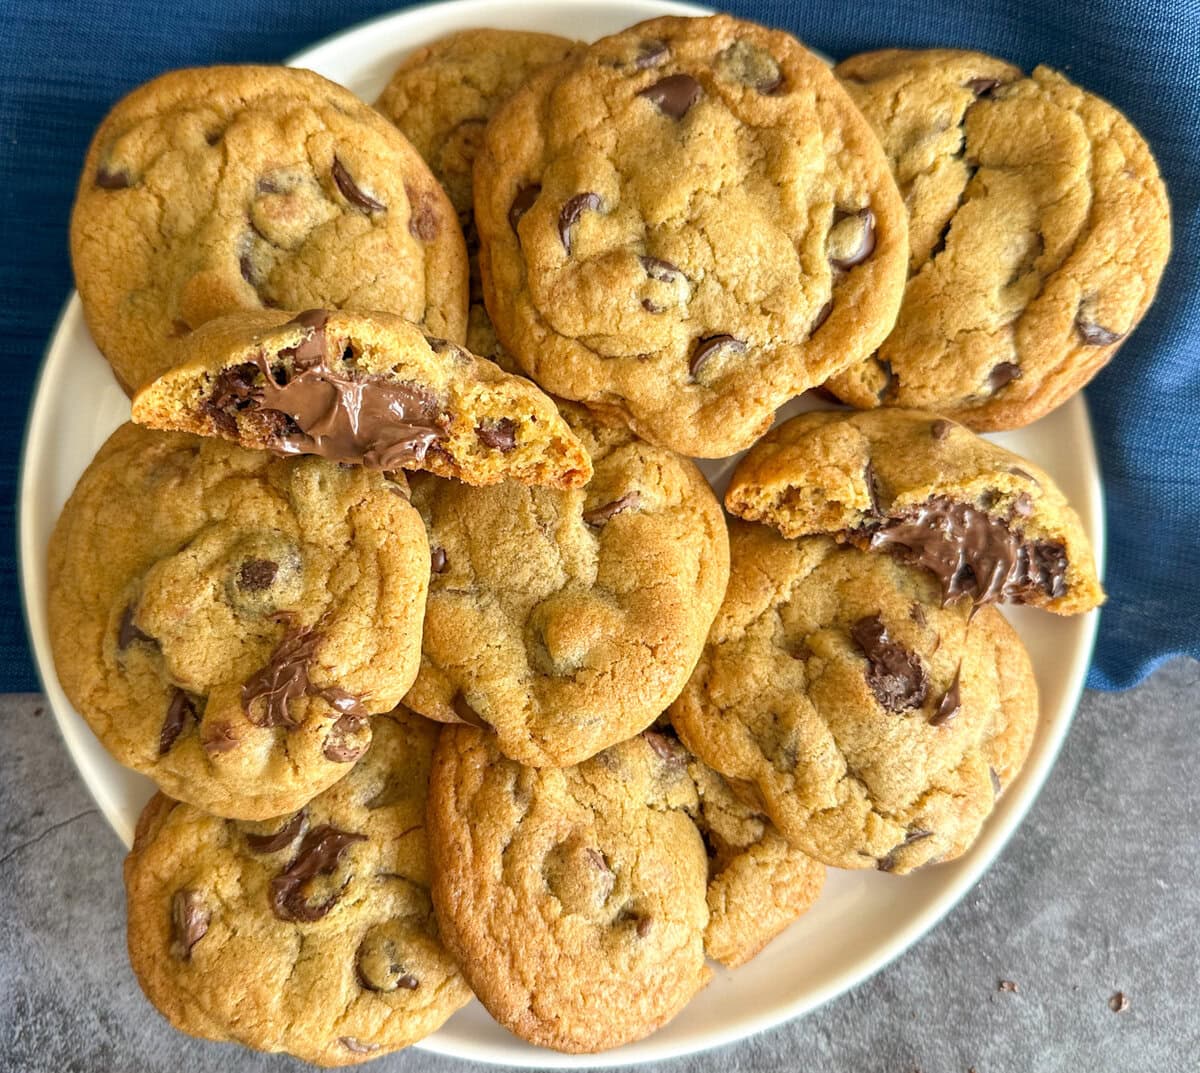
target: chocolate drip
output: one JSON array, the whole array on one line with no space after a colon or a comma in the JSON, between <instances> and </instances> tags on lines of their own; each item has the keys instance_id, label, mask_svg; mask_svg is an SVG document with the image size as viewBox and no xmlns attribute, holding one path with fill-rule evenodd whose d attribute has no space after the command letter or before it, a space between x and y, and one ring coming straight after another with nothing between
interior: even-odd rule
<instances>
[{"instance_id":1,"label":"chocolate drip","mask_svg":"<svg viewBox=\"0 0 1200 1073\"><path fill-rule=\"evenodd\" d=\"M891 712L896 713L919 707L924 703L928 690L927 674L918 656L891 639L879 614L858 620L851 628L850 635L867 659L866 681L882 707Z\"/></svg>"},{"instance_id":2,"label":"chocolate drip","mask_svg":"<svg viewBox=\"0 0 1200 1073\"><path fill-rule=\"evenodd\" d=\"M1010 522L992 516L970 504L955 502L945 497L933 497L923 504L877 525L869 525L860 530L872 550L885 549L910 564L922 567L934 573L941 584L944 605L965 597L979 604L1009 601L1020 604L1039 597L1056 598L1066 594L1067 555L1064 546L1055 542L1026 540L1021 530L1013 530Z\"/></svg>"},{"instance_id":3,"label":"chocolate drip","mask_svg":"<svg viewBox=\"0 0 1200 1073\"><path fill-rule=\"evenodd\" d=\"M259 726L296 728L299 724L288 711L288 701L307 696L317 696L343 715L366 717L368 713L358 698L335 686L317 687L310 682L308 668L322 635L312 629L288 630L272 653L268 663L249 677L242 686L241 695L242 708L249 720ZM264 698L262 713L257 718L250 713L253 701Z\"/></svg>"},{"instance_id":4,"label":"chocolate drip","mask_svg":"<svg viewBox=\"0 0 1200 1073\"><path fill-rule=\"evenodd\" d=\"M316 904L308 903L306 889L310 880L319 875L329 875L333 873L346 849L353 843L367 840L365 835L338 830L330 825L321 825L308 833L303 839L298 853L285 870L270 881L270 902L276 916L285 921L315 921L325 916L337 901L340 892Z\"/></svg>"},{"instance_id":5,"label":"chocolate drip","mask_svg":"<svg viewBox=\"0 0 1200 1073\"><path fill-rule=\"evenodd\" d=\"M308 331L298 344L279 353L278 358L291 358L292 371L290 379L280 366L273 369L266 354L259 350L249 361L225 370L218 376L209 409L222 413L248 410L280 415L273 448L281 454L315 454L338 462L357 463L376 469L396 469L421 463L430 448L445 436L445 420L433 395L418 383L389 381L383 375L336 371L329 363L329 346L325 331L325 312L311 311L296 318Z\"/></svg>"}]
</instances>

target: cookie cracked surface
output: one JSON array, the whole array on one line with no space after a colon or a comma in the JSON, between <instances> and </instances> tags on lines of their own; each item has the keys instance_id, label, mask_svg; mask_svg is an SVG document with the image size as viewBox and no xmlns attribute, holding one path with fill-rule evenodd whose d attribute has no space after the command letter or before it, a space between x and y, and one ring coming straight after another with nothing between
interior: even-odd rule
<instances>
[{"instance_id":1,"label":"cookie cracked surface","mask_svg":"<svg viewBox=\"0 0 1200 1073\"><path fill-rule=\"evenodd\" d=\"M900 301L907 252L904 208L876 138L823 62L788 35L727 17L655 19L596 42L578 56L539 72L502 107L488 126L475 172L475 202L485 299L504 349L547 391L621 414L644 438L692 456L719 457L745 447L768 427L777 406L873 351L890 328Z\"/></svg>"},{"instance_id":2,"label":"cookie cracked surface","mask_svg":"<svg viewBox=\"0 0 1200 1073\"><path fill-rule=\"evenodd\" d=\"M888 556L870 554L823 537L786 540L764 526L735 522L731 526L731 576L727 594L693 677L669 713L686 746L727 778L742 799L766 812L790 843L827 865L849 868L875 867L900 873L965 852L992 808L997 794L1016 775L1029 748L1037 717L1037 691L1030 663L1018 636L993 607L941 606L935 579Z\"/></svg>"},{"instance_id":3,"label":"cookie cracked surface","mask_svg":"<svg viewBox=\"0 0 1200 1073\"><path fill-rule=\"evenodd\" d=\"M406 498L406 488L375 472L313 458L279 459L217 440L147 430L128 423L113 433L81 478L56 525L49 548L49 629L58 677L68 697L116 760L149 776L168 794L219 815L258 820L293 810L345 775L371 741L371 715L392 709L416 675L430 554L421 519Z\"/></svg>"},{"instance_id":4,"label":"cookie cracked surface","mask_svg":"<svg viewBox=\"0 0 1200 1073\"><path fill-rule=\"evenodd\" d=\"M395 128L347 90L308 71L282 67L238 66L170 71L134 91L115 106L93 137L79 185L71 223L71 250L76 279L90 331L125 389L131 393L171 367L169 343L215 317L241 309L279 308L293 311L322 306L394 312L422 325L432 335L461 342L466 324L468 261L453 207L419 155Z\"/></svg>"},{"instance_id":5,"label":"cookie cracked surface","mask_svg":"<svg viewBox=\"0 0 1200 1073\"><path fill-rule=\"evenodd\" d=\"M470 992L440 940L430 898L430 859L425 825L426 793L437 728L400 709L375 718L372 746L346 778L293 814L257 823L226 821L158 794L146 807L125 866L129 951L133 969L147 997L176 1028L212 1040L232 1040L262 1051L282 1051L323 1066L346 1066L394 1051L429 1035L470 998Z\"/></svg>"},{"instance_id":6,"label":"cookie cracked surface","mask_svg":"<svg viewBox=\"0 0 1200 1073\"><path fill-rule=\"evenodd\" d=\"M983 54L954 50L887 50L850 57L834 70L880 137L908 206L911 247L910 274L896 326L872 358L835 377L828 386L838 397L861 408L889 405L934 409L982 431L1023 426L1062 404L1101 369L1140 320L1154 296L1170 250L1170 205L1154 159L1142 137L1118 110L1044 66L1025 77L1019 69Z\"/></svg>"},{"instance_id":7,"label":"cookie cracked surface","mask_svg":"<svg viewBox=\"0 0 1200 1073\"><path fill-rule=\"evenodd\" d=\"M978 603L1011 602L1029 604L1065 615L1091 610L1104 601L1092 550L1080 520L1050 476L1035 464L972 433L968 428L935 414L913 410L889 409L866 413L811 412L786 421L758 442L738 466L726 495L727 510L740 517L773 525L786 537L831 534L864 548L888 552L937 576L945 602L964 599Z\"/></svg>"},{"instance_id":8,"label":"cookie cracked surface","mask_svg":"<svg viewBox=\"0 0 1200 1073\"><path fill-rule=\"evenodd\" d=\"M621 425L605 423L568 404L562 411L591 454L595 475L583 489L554 490L507 484L475 489L418 475L413 480L413 503L426 522L433 559L420 673L405 703L426 716L448 722L464 721L493 728L503 754L534 766L574 764L647 727L682 688L695 663L729 575L725 518L707 482L690 461L641 441Z\"/></svg>"},{"instance_id":9,"label":"cookie cracked surface","mask_svg":"<svg viewBox=\"0 0 1200 1073\"><path fill-rule=\"evenodd\" d=\"M317 454L333 460L385 469L423 469L472 484L489 484L508 479L560 487L584 485L592 473L586 451L560 417L553 401L525 378L513 376L449 341L424 336L417 326L391 315L309 310L295 318L278 311L241 312L208 323L181 342L176 355L180 364L139 392L133 402L133 420L154 428L220 436L247 447L269 449L282 454Z\"/></svg>"}]
</instances>

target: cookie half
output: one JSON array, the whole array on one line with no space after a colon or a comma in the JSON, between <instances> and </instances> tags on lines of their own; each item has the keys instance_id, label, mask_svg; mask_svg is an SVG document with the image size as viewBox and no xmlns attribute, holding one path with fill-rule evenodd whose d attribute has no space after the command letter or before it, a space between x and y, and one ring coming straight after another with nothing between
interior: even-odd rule
<instances>
[{"instance_id":1,"label":"cookie half","mask_svg":"<svg viewBox=\"0 0 1200 1073\"><path fill-rule=\"evenodd\" d=\"M850 57L834 71L879 136L908 207L911 243L910 274L896 326L872 358L835 377L828 386L839 398L861 408L889 405L935 409L982 431L1023 426L1065 402L1107 364L1152 302L1171 248L1169 201L1152 153L1136 129L1117 109L1044 66L1027 77L1010 64L978 53L955 50L886 50Z\"/></svg>"},{"instance_id":2,"label":"cookie half","mask_svg":"<svg viewBox=\"0 0 1200 1073\"><path fill-rule=\"evenodd\" d=\"M390 1053L427 1036L470 999L470 992L439 938L430 896L430 861L425 825L426 795L436 728L402 709L376 718L373 744L348 777L293 814L258 823L233 823L157 794L143 811L125 868L129 953L133 969L146 996L177 1029L202 1038L234 1041L261 1051L284 1052L323 1066L346 1066Z\"/></svg>"},{"instance_id":3,"label":"cookie half","mask_svg":"<svg viewBox=\"0 0 1200 1073\"><path fill-rule=\"evenodd\" d=\"M460 342L465 334L467 299L467 256L454 209L418 153L391 124L345 89L309 71L285 67L228 66L171 71L136 89L116 105L97 130L85 161L71 220L71 251L76 280L91 333L129 394L172 366L170 342L222 314L265 307L297 311L320 306L389 311L418 323L432 335Z\"/></svg>"},{"instance_id":4,"label":"cookie half","mask_svg":"<svg viewBox=\"0 0 1200 1073\"><path fill-rule=\"evenodd\" d=\"M505 484L480 489L418 475L413 482L413 502L427 524L434 568L426 610L420 674L404 702L427 717L490 727L503 754L534 766L575 764L647 727L680 692L698 658L729 573L725 518L710 487L691 461L640 440L624 426L593 418L577 406L562 410L590 453L595 475L584 488L560 490Z\"/></svg>"},{"instance_id":5,"label":"cookie half","mask_svg":"<svg viewBox=\"0 0 1200 1073\"><path fill-rule=\"evenodd\" d=\"M889 409L871 413L811 412L786 421L757 443L736 469L726 495L727 510L742 518L769 523L788 537L830 534L866 549L882 550L936 575L945 602L963 599L976 603L1014 602L1033 605L1064 615L1095 609L1104 600L1091 547L1078 517L1050 476L1027 460L977 436L962 425L928 412Z\"/></svg>"},{"instance_id":6,"label":"cookie half","mask_svg":"<svg viewBox=\"0 0 1200 1073\"><path fill-rule=\"evenodd\" d=\"M942 607L934 578L889 556L874 555L821 537L786 540L766 527L732 523L730 588L695 673L669 714L687 747L727 778L742 800L768 815L791 844L829 866L907 872L923 864L959 856L972 844L1001 789L1016 775L1029 748L1037 718L1037 690L1029 660L1017 635L993 607L973 610L963 603Z\"/></svg>"},{"instance_id":7,"label":"cookie half","mask_svg":"<svg viewBox=\"0 0 1200 1073\"><path fill-rule=\"evenodd\" d=\"M433 862L433 898L443 938L481 1002L500 1023L530 1043L570 1052L594 1052L642 1038L674 1016L711 978L704 957L706 862L704 845L689 813L696 808L696 791L685 764L662 756L644 736L633 738L574 768L532 769L507 759L499 752L494 735L471 727L445 727L436 750L430 786L429 823Z\"/></svg>"},{"instance_id":8,"label":"cookie half","mask_svg":"<svg viewBox=\"0 0 1200 1073\"><path fill-rule=\"evenodd\" d=\"M279 459L217 440L149 430L127 423L112 434L83 475L59 518L49 546L49 629L58 677L70 701L116 760L152 778L165 793L219 815L254 820L294 810L346 774L371 741L371 715L394 708L416 675L430 559L424 526L406 497L407 489L376 472L313 458Z\"/></svg>"},{"instance_id":9,"label":"cookie half","mask_svg":"<svg viewBox=\"0 0 1200 1073\"><path fill-rule=\"evenodd\" d=\"M581 54L535 74L491 119L475 169L475 208L485 300L500 340L516 362L548 391L624 417L643 438L688 455L719 458L744 448L769 427L777 406L872 353L891 328L902 292L907 254L905 210L877 139L824 63L789 35L726 16L654 19L600 40Z\"/></svg>"},{"instance_id":10,"label":"cookie half","mask_svg":"<svg viewBox=\"0 0 1200 1073\"><path fill-rule=\"evenodd\" d=\"M422 469L473 484L489 484L508 479L558 487L583 486L592 474L587 453L559 415L554 402L527 379L511 375L451 342L425 336L418 327L396 316L311 310L296 317L271 310L236 314L208 323L177 346L177 366L139 392L133 403L133 420L154 428L220 436L250 448L265 448L280 454L316 454L337 462L361 463L376 469Z\"/></svg>"}]
</instances>

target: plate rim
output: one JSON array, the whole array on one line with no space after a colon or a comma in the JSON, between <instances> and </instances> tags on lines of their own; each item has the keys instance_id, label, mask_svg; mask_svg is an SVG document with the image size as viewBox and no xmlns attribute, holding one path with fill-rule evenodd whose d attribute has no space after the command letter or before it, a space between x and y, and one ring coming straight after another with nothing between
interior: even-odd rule
<instances>
[{"instance_id":1,"label":"plate rim","mask_svg":"<svg viewBox=\"0 0 1200 1073\"><path fill-rule=\"evenodd\" d=\"M973 845L968 865L935 894L902 930L801 999L785 999L737 1022L734 1028L706 1030L666 1048L653 1048L653 1034L632 1045L613 1051L573 1056L527 1045L518 1067L509 1053L495 1054L483 1044L466 1046L439 1041L440 1031L413 1045L425 1051L453 1058L520 1068L608 1068L678 1058L738 1042L806 1014L854 988L886 967L943 920L992 866L1025 819L1054 768L1076 714L1094 652L1100 612L1093 611L1082 617L1083 637L1062 677L1074 683L1061 703L1066 715L1058 732L1033 767L1026 767L1012 793L1018 798L1005 814L1003 826L990 822ZM104 818L127 848L134 830L96 781L85 777L78 727L70 725L63 712L81 722L83 732L92 733L70 704L53 671L53 658L35 631L35 618L45 619L46 608L32 609L30 566L36 559L30 453L35 441L47 438L49 397L44 390L49 371L65 359L58 356L63 328L76 317L87 328L77 291L72 289L58 314L41 355L18 457L18 491L16 507L16 563L25 633L35 671L75 770ZM1101 579L1108 559L1105 491L1091 415L1082 392L1061 406L1084 442L1077 470L1084 478L1086 502L1071 503L1085 521ZM382 14L332 33L284 59L284 65L301 66L320 60L320 52L353 36L410 20L418 22L434 8L449 18L458 10L477 18L490 9L512 12L511 0L432 0ZM675 0L616 0L612 6L643 8L646 18L662 14L705 15L714 9ZM568 6L573 0L525 0L520 11Z\"/></svg>"}]
</instances>

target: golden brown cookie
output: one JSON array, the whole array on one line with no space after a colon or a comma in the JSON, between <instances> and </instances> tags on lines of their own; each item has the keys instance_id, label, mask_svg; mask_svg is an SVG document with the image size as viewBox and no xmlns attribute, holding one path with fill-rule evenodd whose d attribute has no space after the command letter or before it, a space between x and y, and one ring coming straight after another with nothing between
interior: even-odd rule
<instances>
[{"instance_id":1,"label":"golden brown cookie","mask_svg":"<svg viewBox=\"0 0 1200 1073\"><path fill-rule=\"evenodd\" d=\"M1027 753L1037 718L1037 690L1029 660L1016 634L993 607L973 609L961 602L942 608L935 579L886 555L874 555L820 536L788 541L764 526L731 523L731 575L728 591L693 677L671 710L671 719L689 749L728 778L743 800L767 813L791 844L830 866L902 872L962 854L976 837L1000 789L1016 775Z\"/></svg>"},{"instance_id":2,"label":"golden brown cookie","mask_svg":"<svg viewBox=\"0 0 1200 1073\"><path fill-rule=\"evenodd\" d=\"M379 469L421 469L474 484L489 484L508 479L557 487L583 486L592 474L587 453L559 415L554 402L523 377L509 375L451 342L424 336L418 327L393 315L310 310L293 319L286 312L262 311L235 314L207 323L179 344L176 356L180 364L140 391L133 401L133 420L154 428L221 436L247 447L269 449L281 454L316 454L338 462L361 463Z\"/></svg>"},{"instance_id":3,"label":"golden brown cookie","mask_svg":"<svg viewBox=\"0 0 1200 1073\"><path fill-rule=\"evenodd\" d=\"M482 489L420 476L413 479L413 503L426 521L433 559L420 673L405 703L430 718L490 726L504 755L534 766L575 764L647 727L682 689L700 652L724 591L728 572L728 546L723 513L707 482L690 461L639 440L624 427L589 417L582 408L567 406L563 412L591 454L595 475L585 488L561 490L525 487L511 482Z\"/></svg>"},{"instance_id":4,"label":"golden brown cookie","mask_svg":"<svg viewBox=\"0 0 1200 1073\"><path fill-rule=\"evenodd\" d=\"M76 280L91 333L129 393L172 366L170 342L215 317L241 309L277 308L294 311L323 306L393 312L419 323L433 335L461 342L466 328L467 264L462 236L450 202L413 147L393 126L346 90L309 71L282 67L240 66L171 71L138 88L116 105L97 131L85 162L71 221L71 250Z\"/></svg>"},{"instance_id":5,"label":"golden brown cookie","mask_svg":"<svg viewBox=\"0 0 1200 1073\"><path fill-rule=\"evenodd\" d=\"M567 1052L599 1051L641 1038L672 1018L711 977L704 958L706 863L703 843L689 813L695 811L698 797L686 764L657 750L647 736L633 737L576 767L532 769L503 757L492 734L463 726L444 728L435 755L430 785L429 824L433 866L433 898L442 937L481 1002L500 1023L527 1041Z\"/></svg>"},{"instance_id":6,"label":"golden brown cookie","mask_svg":"<svg viewBox=\"0 0 1200 1073\"><path fill-rule=\"evenodd\" d=\"M150 431L128 423L112 434L83 475L60 516L49 546L49 629L58 677L69 699L116 760L151 777L165 793L219 815L254 820L294 810L346 774L371 741L370 715L391 710L416 675L430 555L421 520L408 501L406 487L369 470L311 458L279 459L212 439Z\"/></svg>"},{"instance_id":7,"label":"golden brown cookie","mask_svg":"<svg viewBox=\"0 0 1200 1073\"><path fill-rule=\"evenodd\" d=\"M1111 358L1153 300L1170 248L1170 205L1154 159L1142 137L1118 110L1044 66L1027 78L1014 66L982 54L956 50L887 50L850 57L834 71L880 137L908 206L911 244L910 277L896 326L874 356L833 379L829 386L838 397L861 408L888 405L934 409L980 430L1021 427L1055 408L1084 386Z\"/></svg>"},{"instance_id":8,"label":"golden brown cookie","mask_svg":"<svg viewBox=\"0 0 1200 1073\"><path fill-rule=\"evenodd\" d=\"M430 860L425 825L426 792L436 728L401 708L374 720L375 735L369 750L346 778L294 814L258 823L229 822L156 794L142 815L125 869L129 951L133 969L147 997L176 1028L201 1038L235 1041L262 1051L283 1052L323 1066L346 1066L398 1050L435 1031L471 994L439 939L430 897Z\"/></svg>"},{"instance_id":9,"label":"golden brown cookie","mask_svg":"<svg viewBox=\"0 0 1200 1073\"><path fill-rule=\"evenodd\" d=\"M1051 477L1033 463L980 437L953 421L920 411L887 409L868 413L808 412L781 424L755 445L736 469L726 495L727 510L742 518L770 523L788 537L828 534L862 547L884 551L932 572L941 584L943 600L1027 603L1064 615L1091 610L1104 601L1090 544L1078 517Z\"/></svg>"},{"instance_id":10,"label":"golden brown cookie","mask_svg":"<svg viewBox=\"0 0 1200 1073\"><path fill-rule=\"evenodd\" d=\"M493 116L475 170L475 205L485 299L504 349L547 391L623 416L643 438L689 455L719 458L746 447L769 426L777 406L872 352L892 326L902 291L907 253L905 211L875 136L824 63L787 34L726 16L654 19L594 43L585 52L536 74Z\"/></svg>"}]
</instances>

